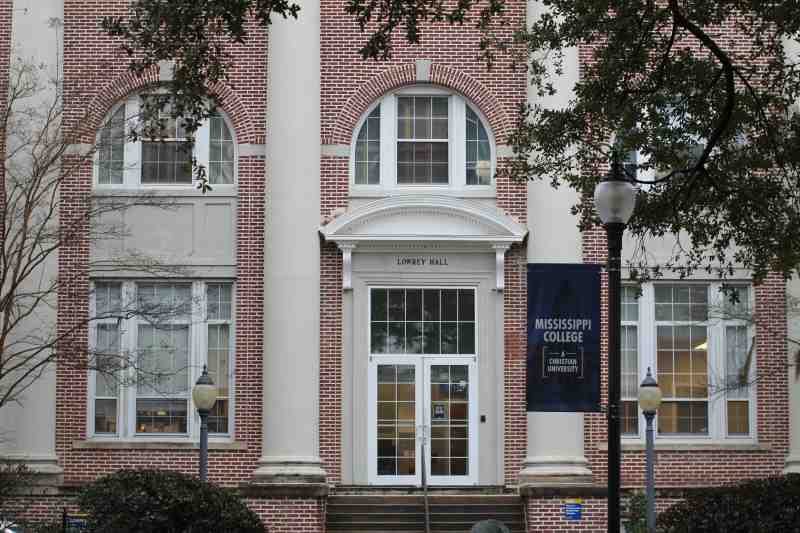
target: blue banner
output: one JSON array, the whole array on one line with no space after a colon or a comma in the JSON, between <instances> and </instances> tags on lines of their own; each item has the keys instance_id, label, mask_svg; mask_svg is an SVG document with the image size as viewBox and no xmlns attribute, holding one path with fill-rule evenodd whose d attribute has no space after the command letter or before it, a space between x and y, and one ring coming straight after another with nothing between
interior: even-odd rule
<instances>
[{"instance_id":1,"label":"blue banner","mask_svg":"<svg viewBox=\"0 0 800 533\"><path fill-rule=\"evenodd\" d=\"M528 264L528 339L527 364L527 411L560 412L600 412L600 265L584 264Z\"/></svg>"}]
</instances>

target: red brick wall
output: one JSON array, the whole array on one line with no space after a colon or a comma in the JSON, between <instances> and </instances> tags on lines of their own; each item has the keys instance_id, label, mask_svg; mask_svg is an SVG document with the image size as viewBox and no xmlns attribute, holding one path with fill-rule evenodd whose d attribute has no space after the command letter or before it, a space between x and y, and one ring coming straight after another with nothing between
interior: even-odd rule
<instances>
[{"instance_id":1,"label":"red brick wall","mask_svg":"<svg viewBox=\"0 0 800 533\"><path fill-rule=\"evenodd\" d=\"M789 406L786 364L787 359L786 344L785 283L779 276L771 275L763 284L755 288L755 310L754 317L756 333L757 414L756 418L757 440L764 450L742 451L720 449L700 451L658 451L655 470L658 487L719 485L749 478L764 477L781 474L789 444ZM607 442L607 422L604 414L587 414L585 420L585 439L586 453L596 484L605 484L607 477L607 452L596 447ZM627 451L623 453L622 486L644 486L644 452ZM584 261L588 263L603 263L606 258L606 241L604 229L597 227L583 234ZM607 276L603 273L601 295L602 341L601 402L607 405Z\"/></svg>"},{"instance_id":2,"label":"red brick wall","mask_svg":"<svg viewBox=\"0 0 800 533\"><path fill-rule=\"evenodd\" d=\"M580 498L582 502L582 515L580 520L566 520L564 513L565 500L569 497L549 497L547 498L531 498L526 500L526 507L528 526L528 531L532 533L573 532L607 532L607 499L594 497L590 498ZM679 501L680 499L660 497L657 494L656 509L658 513L662 512Z\"/></svg>"},{"instance_id":3,"label":"red brick wall","mask_svg":"<svg viewBox=\"0 0 800 533\"><path fill-rule=\"evenodd\" d=\"M210 452L209 477L223 484L236 484L251 477L261 450L261 432L263 325L264 175L264 156L246 156L239 159L237 216L236 225L237 258L235 438L245 449ZM82 230L60 249L58 327L65 339L60 345L57 378L56 450L67 483L81 482L124 467L162 468L190 472L197 472L197 450L93 450L73 448L73 441L86 439L87 376L85 371L67 364L83 357L87 344L87 330L79 325L88 314L88 264L89 244ZM124 15L127 0L66 0L64 7L64 78L65 130L69 136L78 130L82 143L92 143L96 129L115 102L157 78L156 72L149 72L142 80L126 71L127 59L119 56L112 41L99 29L100 18L106 15ZM229 83L212 88L221 100L221 106L232 119L238 142L264 144L265 131L267 39L265 30L252 25L249 43L230 47L235 64ZM91 193L91 164L85 164L67 180L62 190L62 228L80 228L80 219Z\"/></svg>"},{"instance_id":4,"label":"red brick wall","mask_svg":"<svg viewBox=\"0 0 800 533\"><path fill-rule=\"evenodd\" d=\"M248 506L261 517L269 533L320 533L325 531L325 506L324 499L282 498L254 498L247 501Z\"/></svg>"},{"instance_id":5,"label":"red brick wall","mask_svg":"<svg viewBox=\"0 0 800 533\"><path fill-rule=\"evenodd\" d=\"M441 24L424 24L420 46L407 45L400 33L395 37L393 58L388 61L362 61L357 53L365 38L349 15L344 14L344 0L323 0L321 7L321 112L323 144L350 144L356 123L372 102L391 89L416 83L415 60L431 60L430 82L466 95L487 117L498 144L504 144L516 116L517 106L526 99L526 76L522 70L511 70L509 58L500 56L492 71L476 60L480 35L469 21L460 27ZM329 482L336 483L341 479L341 328L341 257L334 248L325 246L321 258L321 327L322 343L320 378L321 419L320 424L320 452ZM524 324L525 281L518 279L519 257L524 261L524 250L519 248L509 253L505 302L507 323L513 325L506 333L506 385L510 390L506 391L506 432L514 435L507 446L506 480L515 480L525 451L524 394L519 391L517 385L524 382L525 351L519 324ZM323 156L321 163L321 218L329 218L337 208L346 207L348 186L348 157ZM524 223L526 214L526 185L500 180L497 184L497 205ZM507 3L507 18L510 24L498 30L501 37L509 37L515 26L525 21L526 3L520 0L512 0ZM324 337L335 331L337 338L330 342Z\"/></svg>"}]
</instances>

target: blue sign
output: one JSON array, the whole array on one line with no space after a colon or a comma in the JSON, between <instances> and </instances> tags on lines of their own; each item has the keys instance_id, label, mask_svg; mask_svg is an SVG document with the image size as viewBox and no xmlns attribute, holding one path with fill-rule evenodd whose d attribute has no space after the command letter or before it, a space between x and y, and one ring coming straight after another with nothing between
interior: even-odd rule
<instances>
[{"instance_id":1,"label":"blue sign","mask_svg":"<svg viewBox=\"0 0 800 533\"><path fill-rule=\"evenodd\" d=\"M88 531L88 517L84 514L68 514L66 510L64 510L62 518L62 528L64 533L77 533L85 531Z\"/></svg>"},{"instance_id":2,"label":"blue sign","mask_svg":"<svg viewBox=\"0 0 800 533\"><path fill-rule=\"evenodd\" d=\"M564 512L564 519L572 521L577 521L581 520L582 516L582 503L583 503L581 499L570 499L565 501L563 506Z\"/></svg>"},{"instance_id":3,"label":"blue sign","mask_svg":"<svg viewBox=\"0 0 800 533\"><path fill-rule=\"evenodd\" d=\"M528 300L527 411L558 412L600 412L600 265L588 264L528 264Z\"/></svg>"}]
</instances>

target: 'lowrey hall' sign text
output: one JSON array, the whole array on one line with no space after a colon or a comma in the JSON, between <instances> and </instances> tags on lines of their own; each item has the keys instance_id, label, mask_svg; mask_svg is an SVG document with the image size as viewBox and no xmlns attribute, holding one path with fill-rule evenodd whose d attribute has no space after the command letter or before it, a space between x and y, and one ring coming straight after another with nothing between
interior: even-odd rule
<instances>
[{"instance_id":1,"label":"'lowrey hall' sign text","mask_svg":"<svg viewBox=\"0 0 800 533\"><path fill-rule=\"evenodd\" d=\"M427 266L448 266L448 258L445 256L396 256L395 259L398 266L418 267Z\"/></svg>"},{"instance_id":2,"label":"'lowrey hall' sign text","mask_svg":"<svg viewBox=\"0 0 800 533\"><path fill-rule=\"evenodd\" d=\"M600 265L570 264L528 264L528 341L527 364L527 411L563 411L585 412L600 411Z\"/></svg>"}]
</instances>

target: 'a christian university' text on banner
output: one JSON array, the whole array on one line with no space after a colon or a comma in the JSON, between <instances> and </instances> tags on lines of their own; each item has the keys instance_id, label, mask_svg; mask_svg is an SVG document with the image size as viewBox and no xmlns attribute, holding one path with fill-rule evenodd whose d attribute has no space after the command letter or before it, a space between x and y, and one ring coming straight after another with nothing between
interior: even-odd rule
<instances>
[{"instance_id":1,"label":"'a christian university' text on banner","mask_svg":"<svg viewBox=\"0 0 800 533\"><path fill-rule=\"evenodd\" d=\"M585 264L528 264L528 327L527 376L527 410L557 412L595 412L600 410L600 266Z\"/></svg>"}]
</instances>

